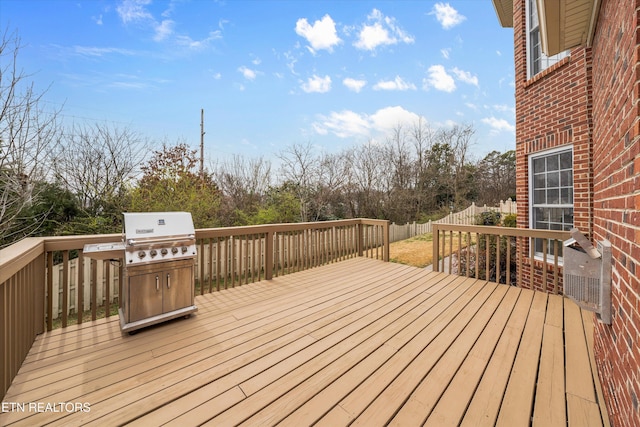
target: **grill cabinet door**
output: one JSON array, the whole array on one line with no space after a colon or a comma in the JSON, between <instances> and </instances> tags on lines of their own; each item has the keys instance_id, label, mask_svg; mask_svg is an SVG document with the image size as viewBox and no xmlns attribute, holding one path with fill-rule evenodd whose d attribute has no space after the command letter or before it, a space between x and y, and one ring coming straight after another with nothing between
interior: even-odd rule
<instances>
[{"instance_id":1,"label":"grill cabinet door","mask_svg":"<svg viewBox=\"0 0 640 427\"><path fill-rule=\"evenodd\" d=\"M163 312L168 312L186 307L193 304L193 266L190 265L163 272L164 281Z\"/></svg>"},{"instance_id":2,"label":"grill cabinet door","mask_svg":"<svg viewBox=\"0 0 640 427\"><path fill-rule=\"evenodd\" d=\"M159 271L143 274L135 275L129 277L129 322L133 322L163 313L163 273Z\"/></svg>"}]
</instances>

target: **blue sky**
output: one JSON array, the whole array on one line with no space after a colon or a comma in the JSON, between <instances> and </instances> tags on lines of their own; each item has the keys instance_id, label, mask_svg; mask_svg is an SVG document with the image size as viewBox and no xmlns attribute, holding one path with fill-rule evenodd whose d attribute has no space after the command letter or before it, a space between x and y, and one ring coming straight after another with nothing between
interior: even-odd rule
<instances>
[{"instance_id":1,"label":"blue sky","mask_svg":"<svg viewBox=\"0 0 640 427\"><path fill-rule=\"evenodd\" d=\"M18 65L32 75L37 89L48 89L44 98L49 108L63 106L64 123L106 123L133 129L158 144L182 140L197 148L200 140L200 110L205 109L205 155L211 162L234 155L273 158L289 145L311 143L320 150L336 152L370 141L385 141L390 130L402 123L409 127L421 116L433 128L471 122L476 130L472 152L479 158L494 149L503 151L515 148L514 107L513 30L500 28L491 0L413 1L357 1L123 0L0 0L0 24L18 32L24 46L19 55Z\"/></svg>"}]
</instances>

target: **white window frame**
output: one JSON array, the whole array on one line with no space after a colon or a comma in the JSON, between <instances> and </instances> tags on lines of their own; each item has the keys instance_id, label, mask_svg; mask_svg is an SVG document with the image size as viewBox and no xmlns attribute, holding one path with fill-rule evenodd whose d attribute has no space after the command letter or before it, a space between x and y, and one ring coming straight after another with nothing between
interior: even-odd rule
<instances>
[{"instance_id":1,"label":"white window frame","mask_svg":"<svg viewBox=\"0 0 640 427\"><path fill-rule=\"evenodd\" d=\"M530 229L536 229L535 209L540 208L555 209L553 208L568 209L572 209L572 218L575 214L575 178L574 173L575 167L573 146L565 146L538 152L529 155L528 162L529 174L528 178L529 200L529 225ZM562 154L568 152L571 154L571 193L570 195L571 203L556 203L552 204L544 203L536 203L535 194L534 179L536 174L534 170L534 161L539 158ZM542 251L536 251L535 239L531 239L530 244L530 253L537 259L543 259L543 255ZM570 225L564 227L572 228L574 223L573 217ZM560 179L558 189L562 189L562 182ZM553 248L550 247L547 249L552 252ZM547 259L551 255L547 253ZM559 262L563 258L559 256ZM548 228L541 230L551 230ZM557 248L561 251L563 248ZM544 172L546 177L547 171ZM545 189L549 188L545 185ZM559 196L561 199L561 192ZM563 225L565 224L563 219Z\"/></svg>"},{"instance_id":2,"label":"white window frame","mask_svg":"<svg viewBox=\"0 0 640 427\"><path fill-rule=\"evenodd\" d=\"M540 27L537 21L539 15L537 12L537 0L526 0L526 40L527 78L531 79L537 74L543 71L569 55L570 51L566 50L555 55L549 56L545 55L542 51L542 43L540 33ZM539 57L539 69L535 69L536 64L535 57L536 52ZM537 43L533 43L533 38L537 33ZM535 16L536 23L532 22Z\"/></svg>"}]
</instances>

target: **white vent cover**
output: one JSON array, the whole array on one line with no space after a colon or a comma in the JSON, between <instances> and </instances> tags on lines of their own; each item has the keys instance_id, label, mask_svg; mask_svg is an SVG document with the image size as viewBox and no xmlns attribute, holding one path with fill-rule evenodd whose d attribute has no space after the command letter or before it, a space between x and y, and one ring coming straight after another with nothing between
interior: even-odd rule
<instances>
[{"instance_id":1,"label":"white vent cover","mask_svg":"<svg viewBox=\"0 0 640 427\"><path fill-rule=\"evenodd\" d=\"M598 250L595 249L584 235L574 228L570 231L572 238L564 242L565 248L563 253L564 285L564 293L584 309L596 312L603 323L611 324L611 243L607 240L598 243ZM577 249L569 246L574 244L578 244Z\"/></svg>"}]
</instances>

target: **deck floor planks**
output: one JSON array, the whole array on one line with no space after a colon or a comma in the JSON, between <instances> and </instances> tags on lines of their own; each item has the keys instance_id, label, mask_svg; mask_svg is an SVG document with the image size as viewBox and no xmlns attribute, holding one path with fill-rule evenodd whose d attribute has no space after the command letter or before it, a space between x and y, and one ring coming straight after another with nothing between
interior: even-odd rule
<instances>
[{"instance_id":1,"label":"deck floor planks","mask_svg":"<svg viewBox=\"0 0 640 427\"><path fill-rule=\"evenodd\" d=\"M565 303L565 318L566 340L565 350L566 354L566 366L567 370L566 381L567 405L568 420L570 426L585 426L602 425L602 420L600 416L600 409L597 403L594 384L585 373L591 369L581 310L574 303L566 298Z\"/></svg>"},{"instance_id":2,"label":"deck floor planks","mask_svg":"<svg viewBox=\"0 0 640 427\"><path fill-rule=\"evenodd\" d=\"M477 310L469 322L444 352L440 356L431 369L415 388L409 397L391 420L390 426L416 425L424 423L457 370L464 360L491 318L507 292L508 288L500 286L495 288L489 297ZM406 375L414 374L415 370L410 367ZM428 346L424 352L431 351Z\"/></svg>"},{"instance_id":3,"label":"deck floor planks","mask_svg":"<svg viewBox=\"0 0 640 427\"><path fill-rule=\"evenodd\" d=\"M509 381L507 385L498 418L497 424L507 426L526 425L530 422L531 414L533 408L534 396L543 331L544 320L546 312L547 294L541 293L536 293L532 303Z\"/></svg>"},{"instance_id":4,"label":"deck floor planks","mask_svg":"<svg viewBox=\"0 0 640 427\"><path fill-rule=\"evenodd\" d=\"M370 404L406 366L414 360L416 356L424 347L438 336L456 317L460 310L460 306L464 307L468 300L462 296L468 294L474 295L481 290L483 284L470 281L464 287L462 293L455 298L448 298L444 303L437 306L438 310L430 312L431 316L426 316L418 322L417 330L406 330L390 339L386 345L399 349L386 364L379 369L369 375L358 387L353 390L335 406L331 411L318 421L318 425L331 425L332 421L328 423L325 419L332 420L334 411L341 414L346 412L351 420L360 415Z\"/></svg>"},{"instance_id":5,"label":"deck floor planks","mask_svg":"<svg viewBox=\"0 0 640 427\"><path fill-rule=\"evenodd\" d=\"M168 399L176 398L184 394L189 387L196 387L200 384L208 382L220 376L220 369L215 367L207 369L205 365L211 362L204 359L196 363L185 366L172 366L173 371L168 376L176 379L176 383L167 388L162 386L162 393L154 393L146 395L137 387L124 390L121 395L106 399L121 402L123 397L129 396L136 401L136 405L128 405L115 409L113 405L109 405L109 415L111 419L119 420L121 416L125 417L143 414L146 410L167 402ZM276 349L276 353L264 363L276 363L273 361L287 356L289 352L297 352L311 343L306 336L285 346L281 343L272 344ZM230 355L229 366L225 365L221 373L225 373L236 365L241 366L253 357L261 356L261 353L254 350L245 357L232 359L233 355ZM162 384L167 380L167 373L163 376L156 374L150 375L144 373L136 376L154 384ZM266 337L264 330L251 329L251 333L257 334L261 337ZM415 270L400 268L403 272L401 277L405 278L407 272L415 274ZM386 285L383 292L375 293L372 295L384 295L384 292L389 292L390 288ZM251 368L258 371L263 368L255 364ZM283 327L288 326L291 320L290 318L284 321ZM377 276L382 283L386 280L386 276ZM273 327L274 322L264 321L269 327ZM188 380L182 381L181 376L186 376ZM270 347L263 352L270 353ZM237 327L233 333L239 333ZM335 308L336 304L332 304L331 309ZM341 288L340 293L347 292ZM94 411L99 414L102 409ZM94 399L99 398L94 395Z\"/></svg>"},{"instance_id":6,"label":"deck floor planks","mask_svg":"<svg viewBox=\"0 0 640 427\"><path fill-rule=\"evenodd\" d=\"M405 404L422 379L416 372L425 372L430 375L436 367L438 362L451 347L453 342L457 342L474 320L479 320L476 316L480 315L480 323L491 315L497 304L493 305L490 300L500 301L504 294L504 287L499 291L494 287L484 283L482 289L459 306L459 312L455 314L455 318L447 324L440 334L422 348L412 361L391 382L356 419L353 425L361 425L366 426L383 420L390 421L396 410ZM415 419L416 411L412 411L409 417L411 423L421 424L423 420ZM419 399L413 402L422 403ZM465 342L464 336L460 342ZM478 333L473 339L477 339ZM412 405L408 405L411 411Z\"/></svg>"},{"instance_id":7,"label":"deck floor planks","mask_svg":"<svg viewBox=\"0 0 640 427\"><path fill-rule=\"evenodd\" d=\"M344 371L346 363L333 363L341 358L345 358L350 361L362 359L384 344L388 337L404 327L412 319L404 316L408 309L418 304L423 300L412 297L411 301L399 300L384 307L387 312L381 316L379 309L363 323L349 325L338 333L326 335L304 351L292 358L283 361L239 385L248 398L225 413L222 418L215 418L210 421L209 425L235 425L243 421L248 425L269 425L275 423L302 403L323 388L331 379L339 377ZM274 396L283 396L274 404ZM262 410L269 404L268 410ZM297 390L291 391L295 385ZM305 355L307 349L311 352Z\"/></svg>"},{"instance_id":8,"label":"deck floor planks","mask_svg":"<svg viewBox=\"0 0 640 427\"><path fill-rule=\"evenodd\" d=\"M180 338L167 337L167 345L159 341L154 337L163 332L159 330L145 331L145 335L142 341L143 344L136 347L139 352L145 352L149 349L158 348L163 352L168 352L169 347L174 346L178 348L185 347L184 342L185 338L194 337L200 337L205 330L200 329L191 332L182 322L181 324L166 325L165 328L182 328L180 331ZM97 361L96 368L101 367L113 362L109 357L111 354L116 355L116 359L122 359L127 360L125 364L118 365L115 369L120 370L129 366L135 366L139 361L131 353L124 355L121 349L125 347L132 349L133 347L128 345L125 341L121 340L120 347L116 346L112 346L108 348L100 348L101 352L101 356ZM77 367L79 359L72 361L65 362L52 366L53 371L68 378L74 373L64 369L66 365L81 371L86 377L87 367ZM84 354L86 360L95 361L92 354L100 350L93 350ZM217 330L219 338L221 332L225 332L225 329L220 330L221 324L217 323L211 328ZM230 330L232 335L236 335L238 325L234 324L226 332ZM197 350L201 342L189 348L189 350ZM155 358L162 353L158 350L154 354ZM40 382L36 385L41 386L43 382ZM228 321L225 321L226 324L232 324ZM119 328L117 333L120 335ZM41 368L39 372L43 372Z\"/></svg>"},{"instance_id":9,"label":"deck floor planks","mask_svg":"<svg viewBox=\"0 0 640 427\"><path fill-rule=\"evenodd\" d=\"M167 335L165 339L168 340L176 340L171 335ZM103 384L105 382L105 378L101 378L100 377L99 382ZM289 321L285 318L282 322L283 326L284 325ZM159 347L161 348L164 346L163 343L158 343ZM185 345L185 349L190 349L189 345ZM168 325L165 327L172 327L170 326L176 327L176 325ZM200 343L195 344L193 343L189 343L193 346L195 345L199 345ZM54 396L57 398L63 398L63 396ZM61 386L62 389L65 389L65 386ZM231 331L232 335L235 331ZM258 337L261 334L257 333ZM116 373L121 375L121 372ZM384 280L384 276L380 276L383 278ZM135 337L138 338L138 336ZM198 336L195 337L198 338ZM126 355L123 356L126 357ZM135 369L135 367L132 368Z\"/></svg>"},{"instance_id":10,"label":"deck floor planks","mask_svg":"<svg viewBox=\"0 0 640 427\"><path fill-rule=\"evenodd\" d=\"M272 364L284 357L297 353L314 342L302 329L298 334L289 338L287 342L267 342L266 346L246 350L240 356L236 356L237 351L230 350L225 363L211 367L210 356L200 355L200 359L195 362L182 358L174 360L169 372L166 368L160 371L149 370L136 376L133 380L126 378L119 382L114 383L110 389L87 395L94 401L105 403L92 410L92 417L107 413L110 419L118 422L138 416L173 399L185 395L191 388L196 388L236 369L243 368L244 375L254 374L262 370L259 363L254 363L247 369L247 364L257 357L262 364ZM269 313L261 322L267 328L278 327L283 330L280 334L285 334L285 330L293 320L290 316L280 319L280 323L270 321L274 313ZM265 341L270 337L265 329L247 328L247 333L254 334L259 341ZM293 301L294 307L289 311L300 311L296 308L306 301L303 299L299 301ZM242 328L235 328L230 334L240 334L238 339L242 339ZM387 285L383 292L376 293L369 290L375 297L391 290ZM328 310L334 309L336 305L328 301ZM384 282L387 276L378 276L377 280ZM135 401L136 405L126 405L127 401ZM314 312L303 305L305 312ZM281 308L277 315L282 316L283 312ZM165 361L158 366L168 366ZM347 290L341 289L339 293L344 294ZM269 356L260 361L260 356ZM402 269L411 273L412 270ZM234 382L230 378L227 382ZM159 388L161 392L154 391Z\"/></svg>"},{"instance_id":11,"label":"deck floor planks","mask_svg":"<svg viewBox=\"0 0 640 427\"><path fill-rule=\"evenodd\" d=\"M509 321L521 295L520 289L511 287L490 322L484 330L441 396L425 423L425 426L438 427L448 425L459 425L470 401L488 365L502 335Z\"/></svg>"},{"instance_id":12,"label":"deck floor planks","mask_svg":"<svg viewBox=\"0 0 640 427\"><path fill-rule=\"evenodd\" d=\"M546 317L544 326L536 395L533 418L533 426L548 427L566 427L565 380L565 373L563 323L563 298L556 295L549 295Z\"/></svg>"},{"instance_id":13,"label":"deck floor planks","mask_svg":"<svg viewBox=\"0 0 640 427\"><path fill-rule=\"evenodd\" d=\"M460 286L461 282L457 279L446 284L449 290L442 292L433 295L428 304L421 304L415 308L415 317L411 324L390 338L381 346L365 358L356 362L355 366L313 396L283 420L283 424L292 426L308 424L315 422L327 412L328 406L334 406L356 388L374 372L389 361L398 349L398 343L392 344L392 340L399 339L401 343L410 340L431 323L464 292L465 288ZM338 413L342 409L337 406ZM379 360L380 354L384 355ZM376 364L373 360L380 361Z\"/></svg>"},{"instance_id":14,"label":"deck floor planks","mask_svg":"<svg viewBox=\"0 0 640 427\"><path fill-rule=\"evenodd\" d=\"M508 323L494 351L494 355L487 366L480 382L472 398L461 422L462 426L474 427L479 426L495 426L504 394L513 366L535 293L532 291L523 289L518 300Z\"/></svg>"},{"instance_id":15,"label":"deck floor planks","mask_svg":"<svg viewBox=\"0 0 640 427\"><path fill-rule=\"evenodd\" d=\"M583 323L589 356L593 377L599 380L595 381L596 396L597 396L600 408L602 421L604 427L610 427L610 421L608 415L608 413L604 399L602 385L599 379L598 370L595 358L594 347L594 325L595 313L586 310L582 310Z\"/></svg>"},{"instance_id":16,"label":"deck floor planks","mask_svg":"<svg viewBox=\"0 0 640 427\"><path fill-rule=\"evenodd\" d=\"M134 425L219 425L222 420L249 425L344 425L354 422L380 426L395 416L398 424L419 425L430 411L426 424L455 425L461 420L469 425L494 425L499 412L504 422L516 396L531 396L528 417L532 416L540 402L550 401L552 405L568 405L568 425L601 425L598 385L593 383L593 354L589 352L589 333L594 333L586 315L568 299L364 258L353 258L337 263L197 297L198 313L189 319L169 322L128 337L120 334L117 316L102 321L90 322L39 336L4 401L90 401L90 413L62 414L0 413L0 426L14 421L16 425L109 425L130 423ZM567 394L557 400L557 381L558 344L567 342L566 362L578 361L571 375L567 366ZM590 385L593 395L569 394L569 383L578 386L578 380ZM530 373L536 372L538 384L531 388ZM518 378L524 379L520 388L511 384ZM436 418L441 413L451 414L451 418Z\"/></svg>"},{"instance_id":17,"label":"deck floor planks","mask_svg":"<svg viewBox=\"0 0 640 427\"><path fill-rule=\"evenodd\" d=\"M369 367L376 366L369 363L373 360L379 360L386 361L396 350L392 347L385 345L389 338L410 327L424 314L425 302L429 301L429 306L441 296L437 295L422 294L420 298L416 298L409 304L403 304L386 316L376 320L357 333L362 332L364 340L356 339L355 334L349 337L347 341L341 342L343 349L338 345L331 348L331 360L312 360L310 364L300 367L304 373L304 382L296 381L283 377L286 382L287 393L277 392L280 380L259 391L263 393L281 395L277 403L270 404L268 409L263 407L261 411L244 421L246 425L257 425L272 424L298 408L323 390L333 382L343 376L351 365L356 365L357 361L367 360ZM446 289L439 287L438 294L447 293ZM308 425L311 420L307 419L300 423ZM295 388L291 388L291 383L296 384ZM309 377L309 372L314 372L313 376ZM274 413L278 414L278 418L273 417ZM326 406L328 401L321 402ZM362 373L371 372L361 370Z\"/></svg>"}]
</instances>

